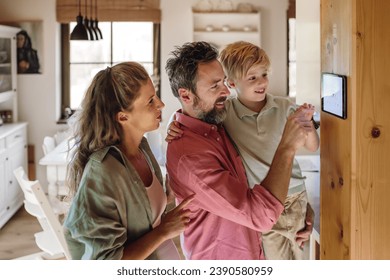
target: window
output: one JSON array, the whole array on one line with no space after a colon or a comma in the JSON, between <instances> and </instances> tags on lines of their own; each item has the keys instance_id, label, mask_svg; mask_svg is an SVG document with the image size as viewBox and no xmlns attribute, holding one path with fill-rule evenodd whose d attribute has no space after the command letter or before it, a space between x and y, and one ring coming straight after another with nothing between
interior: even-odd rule
<instances>
[{"instance_id":1,"label":"window","mask_svg":"<svg viewBox=\"0 0 390 280\"><path fill-rule=\"evenodd\" d=\"M289 18L288 21L289 34L288 43L289 46L288 51L288 56L289 82L289 96L292 97L296 97L296 43L295 30L296 19L294 18Z\"/></svg>"},{"instance_id":2,"label":"window","mask_svg":"<svg viewBox=\"0 0 390 280\"><path fill-rule=\"evenodd\" d=\"M62 78L62 100L63 118L67 117L66 111L69 113L69 107L72 111L79 108L85 92L97 72L108 67L124 61L136 61L142 64L151 76L156 86L157 94L159 94L159 75L160 71L159 60L159 25L152 22L98 22L103 35L103 39L96 41L87 41L69 40L69 30L73 30L76 23L62 24L62 43L63 47L62 60L63 69Z\"/></svg>"}]
</instances>

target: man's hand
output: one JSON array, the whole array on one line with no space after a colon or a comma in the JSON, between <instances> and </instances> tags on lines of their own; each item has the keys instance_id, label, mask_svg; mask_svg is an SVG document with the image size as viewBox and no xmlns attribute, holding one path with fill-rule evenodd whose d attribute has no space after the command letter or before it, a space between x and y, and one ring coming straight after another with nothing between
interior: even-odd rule
<instances>
[{"instance_id":1,"label":"man's hand","mask_svg":"<svg viewBox=\"0 0 390 280\"><path fill-rule=\"evenodd\" d=\"M310 236L311 232L312 233L314 221L314 212L312 208L308 202L307 207L305 223L305 228L297 233L296 236L296 241L301 249L302 248L303 248L305 242L309 240Z\"/></svg>"},{"instance_id":2,"label":"man's hand","mask_svg":"<svg viewBox=\"0 0 390 280\"><path fill-rule=\"evenodd\" d=\"M308 130L312 129L312 125L311 121L306 119L304 109L299 109L289 116L285 126L281 140L275 153L274 157L267 175L261 183L261 185L269 191L282 203L285 201L288 191L289 184L291 176L291 172L294 158L297 150L305 144L308 134Z\"/></svg>"},{"instance_id":3,"label":"man's hand","mask_svg":"<svg viewBox=\"0 0 390 280\"><path fill-rule=\"evenodd\" d=\"M166 142L171 142L171 141L181 137L183 133L183 130L180 129L180 125L179 122L174 120L170 123L167 131L167 135L165 139Z\"/></svg>"}]
</instances>

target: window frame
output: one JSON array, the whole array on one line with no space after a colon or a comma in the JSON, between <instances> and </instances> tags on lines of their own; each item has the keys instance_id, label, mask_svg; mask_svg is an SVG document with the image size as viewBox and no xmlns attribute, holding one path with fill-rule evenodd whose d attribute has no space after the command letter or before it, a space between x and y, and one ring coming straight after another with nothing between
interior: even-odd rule
<instances>
[{"instance_id":1,"label":"window frame","mask_svg":"<svg viewBox=\"0 0 390 280\"><path fill-rule=\"evenodd\" d=\"M70 106L71 102L70 101L70 86L71 88L70 81L70 23L62 23L61 26L61 44L62 48L61 55L61 63L62 67L61 76L61 115L60 119L57 123L66 123L66 121L74 111ZM161 64L160 60L161 54L161 43L160 32L161 28L160 23L151 22L153 23L153 64L154 74L157 78L158 83L155 83L157 96L160 97L161 81Z\"/></svg>"},{"instance_id":2,"label":"window frame","mask_svg":"<svg viewBox=\"0 0 390 280\"><path fill-rule=\"evenodd\" d=\"M293 62L291 59L290 54L291 49L290 48L291 40L294 40L293 44L295 48L295 38L291 38L290 21L290 19L296 19L296 0L289 0L289 4L287 12L287 96L294 98L296 97L296 91L292 92L291 91L291 83L294 82L296 86L296 75L293 80L292 78L294 78L290 76L291 69L290 65L294 62L296 67L296 58ZM295 31L294 29L294 33L295 35Z\"/></svg>"}]
</instances>

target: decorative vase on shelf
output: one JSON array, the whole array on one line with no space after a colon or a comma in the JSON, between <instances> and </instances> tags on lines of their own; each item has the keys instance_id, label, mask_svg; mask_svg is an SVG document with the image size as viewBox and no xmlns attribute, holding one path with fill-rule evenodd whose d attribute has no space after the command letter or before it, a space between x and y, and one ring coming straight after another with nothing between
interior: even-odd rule
<instances>
[{"instance_id":1,"label":"decorative vase on shelf","mask_svg":"<svg viewBox=\"0 0 390 280\"><path fill-rule=\"evenodd\" d=\"M234 10L234 6L232 2L229 0L220 0L217 4L215 10L219 12L232 12Z\"/></svg>"},{"instance_id":2,"label":"decorative vase on shelf","mask_svg":"<svg viewBox=\"0 0 390 280\"><path fill-rule=\"evenodd\" d=\"M196 3L196 4L193 8L194 11L199 12L211 12L213 8L213 7L212 3L208 0L201 0Z\"/></svg>"},{"instance_id":3,"label":"decorative vase on shelf","mask_svg":"<svg viewBox=\"0 0 390 280\"><path fill-rule=\"evenodd\" d=\"M237 7L237 11L243 13L250 13L255 11L255 10L252 4L248 3L239 3Z\"/></svg>"}]
</instances>

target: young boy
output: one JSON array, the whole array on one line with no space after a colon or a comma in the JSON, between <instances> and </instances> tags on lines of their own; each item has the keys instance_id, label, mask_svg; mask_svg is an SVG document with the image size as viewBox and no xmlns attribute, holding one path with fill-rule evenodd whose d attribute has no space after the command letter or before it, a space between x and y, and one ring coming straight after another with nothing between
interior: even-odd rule
<instances>
[{"instance_id":1,"label":"young boy","mask_svg":"<svg viewBox=\"0 0 390 280\"><path fill-rule=\"evenodd\" d=\"M267 174L277 147L280 141L285 125L288 116L299 107L285 97L274 96L267 93L270 62L268 57L264 50L257 46L247 42L240 41L227 45L220 54L220 61L227 77L227 85L236 91L237 96L226 101L227 116L223 123L226 130L238 149L244 164L249 185L251 188L262 181ZM307 241L312 230L314 215L313 211L308 203L304 180L298 162L294 160L290 182L289 195L284 203L285 209L271 231L262 233L263 246L266 259L280 259L295 260L303 259L303 243ZM311 151L316 151L319 146L319 138L313 124L304 147ZM180 136L181 132L177 127L170 125L167 140L173 139L173 137ZM307 110L307 118L311 119L314 112L314 106L305 104L301 106Z\"/></svg>"},{"instance_id":2,"label":"young boy","mask_svg":"<svg viewBox=\"0 0 390 280\"><path fill-rule=\"evenodd\" d=\"M220 54L220 61L227 76L228 87L235 89L237 97L230 100L228 107L228 113L224 123L225 128L235 143L243 159L249 184L251 187L263 180L268 171L288 117L298 106L285 97L274 96L267 93L270 62L268 57L264 50L257 46L247 42L240 41L227 45ZM263 247L267 259L303 259L302 249L303 241L297 233L306 227L312 230L313 212L308 203L304 180L298 163L295 159L290 180L289 194L285 202L285 210L271 231L263 234ZM319 148L319 137L313 125L304 147L313 152ZM309 111L308 117L311 118L314 112L314 106L303 104ZM310 225L305 224L306 214L311 217ZM305 239L309 236L301 236Z\"/></svg>"}]
</instances>

